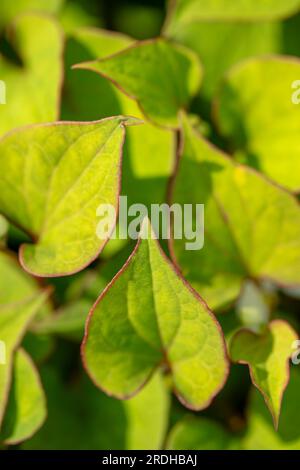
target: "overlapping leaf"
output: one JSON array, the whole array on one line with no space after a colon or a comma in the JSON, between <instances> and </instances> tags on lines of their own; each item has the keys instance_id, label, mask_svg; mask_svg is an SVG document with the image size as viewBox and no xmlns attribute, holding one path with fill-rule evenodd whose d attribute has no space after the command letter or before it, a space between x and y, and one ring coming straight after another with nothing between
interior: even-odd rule
<instances>
[{"instance_id":1,"label":"overlapping leaf","mask_svg":"<svg viewBox=\"0 0 300 470\"><path fill-rule=\"evenodd\" d=\"M63 70L62 56L63 40L62 34L57 24L53 19L35 14L27 14L19 17L14 24L11 36L11 41L16 49L22 61L22 65L16 65L0 55L0 79L5 82L6 92L6 104L0 106L0 135L18 126L34 123L51 121L57 119L59 115L60 92Z\"/></svg>"},{"instance_id":2,"label":"overlapping leaf","mask_svg":"<svg viewBox=\"0 0 300 470\"><path fill-rule=\"evenodd\" d=\"M142 236L128 261L100 297L91 312L87 325L86 334L83 345L83 359L88 372L96 384L109 394L121 398L126 398L136 393L160 364L164 363L171 371L176 394L189 408L200 409L206 407L224 384L228 368L223 337L218 324L203 302L178 275L163 255L145 219L142 228Z\"/></svg>"},{"instance_id":3,"label":"overlapping leaf","mask_svg":"<svg viewBox=\"0 0 300 470\"><path fill-rule=\"evenodd\" d=\"M204 297L212 308L225 304L237 298L243 277L268 278L280 284L300 285L300 210L298 201L285 191L272 184L252 169L235 163L224 154L207 142L191 128L186 118L183 126L184 142L182 154L172 192L172 202L183 204L205 204L205 242L203 250L189 251L185 249L186 240L174 240L173 252L183 274Z\"/></svg>"},{"instance_id":4,"label":"overlapping leaf","mask_svg":"<svg viewBox=\"0 0 300 470\"><path fill-rule=\"evenodd\" d=\"M278 427L279 418L283 394L289 380L289 367L288 363L293 351L292 347L297 338L296 332L284 321L274 320L268 326L266 331L259 335L249 330L244 329L238 331L232 339L231 343L230 352L232 360L244 364L248 364L252 381L255 386L260 390L272 415L275 428Z\"/></svg>"},{"instance_id":5,"label":"overlapping leaf","mask_svg":"<svg viewBox=\"0 0 300 470\"><path fill-rule=\"evenodd\" d=\"M21 263L28 271L41 276L65 275L78 271L95 259L108 239L99 239L96 231L99 220L96 211L100 204L111 204L117 210L120 185L120 162L126 125L136 121L122 116L91 123L58 123L28 127L11 133L0 141L0 211L10 220L32 235L35 245L23 245L20 254Z\"/></svg>"},{"instance_id":6,"label":"overlapping leaf","mask_svg":"<svg viewBox=\"0 0 300 470\"><path fill-rule=\"evenodd\" d=\"M103 59L79 64L74 67L78 68L92 70L99 73L113 82L132 98L136 100L144 114L152 121L165 127L178 128L178 114L181 109L185 109L191 99L199 89L202 73L199 61L193 52L181 46L170 43L163 39L156 39L137 43L118 53Z\"/></svg>"},{"instance_id":7,"label":"overlapping leaf","mask_svg":"<svg viewBox=\"0 0 300 470\"><path fill-rule=\"evenodd\" d=\"M300 191L300 165L299 161L300 145L299 141L300 125L300 106L293 102L292 97L298 90L291 87L300 75L300 63L297 58L279 57L251 59L235 67L227 75L217 101L217 116L221 132L231 141L233 148L239 151L240 156L245 162L261 171L280 184L293 191Z\"/></svg>"},{"instance_id":8,"label":"overlapping leaf","mask_svg":"<svg viewBox=\"0 0 300 470\"><path fill-rule=\"evenodd\" d=\"M46 417L46 400L38 373L31 359L23 349L19 349L15 354L14 365L13 380L10 392L8 404L0 436L1 441L7 445L11 445L19 443L31 437L42 425Z\"/></svg>"}]
</instances>

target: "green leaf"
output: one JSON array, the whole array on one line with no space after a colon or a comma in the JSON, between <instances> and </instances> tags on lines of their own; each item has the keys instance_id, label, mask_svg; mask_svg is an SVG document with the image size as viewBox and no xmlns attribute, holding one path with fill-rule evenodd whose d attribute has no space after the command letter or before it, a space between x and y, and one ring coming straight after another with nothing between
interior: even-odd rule
<instances>
[{"instance_id":1,"label":"green leaf","mask_svg":"<svg viewBox=\"0 0 300 470\"><path fill-rule=\"evenodd\" d=\"M46 398L40 380L39 376L34 364L31 359L23 349L19 349L16 353L14 362L14 366L13 380L6 412L1 432L0 439L7 445L15 445L31 437L41 426L46 418Z\"/></svg>"},{"instance_id":2,"label":"green leaf","mask_svg":"<svg viewBox=\"0 0 300 470\"><path fill-rule=\"evenodd\" d=\"M239 445L233 441L233 437L218 423L206 418L197 418L194 416L188 416L177 423L170 432L167 443L167 448L170 450L231 450Z\"/></svg>"},{"instance_id":3,"label":"green leaf","mask_svg":"<svg viewBox=\"0 0 300 470\"><path fill-rule=\"evenodd\" d=\"M22 65L17 65L0 55L0 79L5 82L6 90L6 104L0 106L0 135L18 126L34 123L52 121L59 117L60 92L63 70L62 58L63 39L62 34L56 22L50 18L34 14L27 14L19 17L13 25L13 45L16 49L22 61Z\"/></svg>"},{"instance_id":4,"label":"green leaf","mask_svg":"<svg viewBox=\"0 0 300 470\"><path fill-rule=\"evenodd\" d=\"M248 412L249 417L248 422L248 427L242 443L243 448L247 450L299 450L300 446L300 435L299 422L300 418L299 399L300 379L298 367L291 368L291 379L284 396L278 432L274 430L272 421L261 394L257 391L253 391Z\"/></svg>"},{"instance_id":5,"label":"green leaf","mask_svg":"<svg viewBox=\"0 0 300 470\"><path fill-rule=\"evenodd\" d=\"M99 220L95 211L100 204L112 204L117 210L120 184L120 162L125 132L125 125L135 123L134 119L120 116L91 123L56 123L27 127L11 133L0 141L0 165L1 169L0 186L0 211L10 220L21 227L31 235L36 244L24 244L20 250L20 260L26 270L40 276L53 276L66 275L79 271L94 260L108 240L98 238L96 231Z\"/></svg>"},{"instance_id":6,"label":"green leaf","mask_svg":"<svg viewBox=\"0 0 300 470\"><path fill-rule=\"evenodd\" d=\"M258 2L255 0L237 0L233 2L232 0L175 0L170 3L169 14L167 24L167 30L178 29L185 24L189 24L201 21L216 20L221 21L228 20L247 21L267 20L287 17L292 15L300 10L300 0L262 0Z\"/></svg>"},{"instance_id":7,"label":"green leaf","mask_svg":"<svg viewBox=\"0 0 300 470\"><path fill-rule=\"evenodd\" d=\"M20 343L28 325L41 306L45 301L47 293L42 293L37 296L35 296L23 301L4 305L1 305L0 326L1 353L4 349L4 364L0 364L0 425L2 420L7 400L11 379L13 359L14 352L16 348Z\"/></svg>"},{"instance_id":8,"label":"green leaf","mask_svg":"<svg viewBox=\"0 0 300 470\"><path fill-rule=\"evenodd\" d=\"M273 418L275 428L277 429L278 425L283 394L289 380L289 360L293 352L293 344L298 338L296 333L287 322L280 320L274 320L268 326L265 332L261 334L257 334L250 330L242 329L237 332L231 340L230 353L232 360L239 363L248 365L252 381L262 394L270 411Z\"/></svg>"},{"instance_id":9,"label":"green leaf","mask_svg":"<svg viewBox=\"0 0 300 470\"><path fill-rule=\"evenodd\" d=\"M250 59L234 68L228 73L224 82L216 103L217 117L221 132L232 142L232 147L239 152L238 156L246 163L258 169L278 183L293 191L300 191L300 171L299 158L300 146L299 142L300 122L300 106L292 102L292 95L298 91L291 86L300 75L300 63L298 59L285 57L271 57ZM278 81L275 77L282 77Z\"/></svg>"},{"instance_id":10,"label":"green leaf","mask_svg":"<svg viewBox=\"0 0 300 470\"><path fill-rule=\"evenodd\" d=\"M102 393L87 380L86 376L70 383L63 383L59 377L57 370L48 369L42 371L43 381L46 389L48 405L48 419L40 431L30 440L23 444L21 448L39 450L55 450L60 449L83 450L160 449L163 445L168 424L169 404L169 395L162 377L156 373L138 396L124 402L108 397Z\"/></svg>"},{"instance_id":11,"label":"green leaf","mask_svg":"<svg viewBox=\"0 0 300 470\"><path fill-rule=\"evenodd\" d=\"M22 14L29 11L31 12L33 11L53 14L57 13L60 9L62 5L64 0L14 0L13 2L10 0L2 0L0 6L0 24L1 26L9 22L18 15Z\"/></svg>"},{"instance_id":12,"label":"green leaf","mask_svg":"<svg viewBox=\"0 0 300 470\"><path fill-rule=\"evenodd\" d=\"M87 325L82 349L83 359L87 372L98 386L109 394L122 399L132 396L145 384L155 369L162 364L166 365L172 373L175 392L180 400L187 406L194 409L204 409L225 383L228 371L224 340L218 323L199 296L190 288L174 269L161 250L145 218L142 228L141 236L131 256L100 297L91 312Z\"/></svg>"},{"instance_id":13,"label":"green leaf","mask_svg":"<svg viewBox=\"0 0 300 470\"><path fill-rule=\"evenodd\" d=\"M109 79L133 99L137 101L143 113L152 121L164 127L173 128L178 128L178 114L180 110L186 108L189 102L199 89L202 73L199 61L193 52L181 46L170 43L163 39L150 40L138 42L122 51L104 59L78 64L73 67L94 71Z\"/></svg>"},{"instance_id":14,"label":"green leaf","mask_svg":"<svg viewBox=\"0 0 300 470\"><path fill-rule=\"evenodd\" d=\"M299 285L300 281L300 210L298 201L292 196L269 181L252 169L236 163L223 153L209 143L192 129L187 119L184 119L183 128L184 143L172 191L171 199L173 203L186 204L205 204L205 234L204 247L200 250L185 250L186 240L173 240L173 255L181 269L183 275L203 296L212 308L221 307L236 299L239 293L242 281L245 277L269 279L279 284Z\"/></svg>"}]
</instances>

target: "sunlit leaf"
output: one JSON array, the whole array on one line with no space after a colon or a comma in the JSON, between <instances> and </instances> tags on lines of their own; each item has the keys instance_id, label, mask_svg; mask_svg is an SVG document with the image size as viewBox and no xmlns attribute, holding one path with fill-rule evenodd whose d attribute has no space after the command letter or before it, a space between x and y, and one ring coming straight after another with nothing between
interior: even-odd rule
<instances>
[{"instance_id":1,"label":"sunlit leaf","mask_svg":"<svg viewBox=\"0 0 300 470\"><path fill-rule=\"evenodd\" d=\"M54 276L70 274L80 270L95 259L108 239L99 239L96 232L99 221L96 211L100 204L110 204L117 209L120 184L120 163L126 125L135 122L132 118L116 117L92 123L58 123L32 126L11 133L0 141L0 210L8 219L28 232L37 243L33 245L28 244L21 246L20 257L21 261L26 270L41 276Z\"/></svg>"},{"instance_id":2,"label":"sunlit leaf","mask_svg":"<svg viewBox=\"0 0 300 470\"><path fill-rule=\"evenodd\" d=\"M183 280L164 256L145 219L142 228L142 234L133 253L120 271L99 298L90 315L83 345L83 358L86 369L95 383L109 394L123 399L137 393L158 366L163 363L169 368L172 374L175 392L181 401L189 407L197 409L205 408L222 387L226 379L228 367L223 337L217 322L202 300Z\"/></svg>"}]
</instances>

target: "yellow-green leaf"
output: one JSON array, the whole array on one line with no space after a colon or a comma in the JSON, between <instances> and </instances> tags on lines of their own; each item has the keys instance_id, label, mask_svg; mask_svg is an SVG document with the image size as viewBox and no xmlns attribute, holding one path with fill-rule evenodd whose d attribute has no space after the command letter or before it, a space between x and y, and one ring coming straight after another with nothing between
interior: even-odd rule
<instances>
[{"instance_id":1,"label":"yellow-green leaf","mask_svg":"<svg viewBox=\"0 0 300 470\"><path fill-rule=\"evenodd\" d=\"M170 369L176 394L185 405L194 409L204 409L223 386L228 372L228 364L225 349L224 339L217 321L202 300L179 275L164 255L152 233L146 218L142 227L141 236L131 256L100 297L92 310L87 323L86 332L82 350L84 363L87 371L95 383L107 393L119 398L127 398L136 393L146 382L156 368L163 364Z\"/></svg>"},{"instance_id":2,"label":"yellow-green leaf","mask_svg":"<svg viewBox=\"0 0 300 470\"><path fill-rule=\"evenodd\" d=\"M96 234L99 221L96 211L100 204L111 204L117 211L120 186L120 164L126 124L135 123L134 119L120 116L95 122L79 123L64 122L26 127L13 132L0 141L0 210L8 219L31 235L36 244L22 245L20 252L20 261L27 271L40 276L51 276L66 275L79 271L94 260L107 242L107 238L103 239Z\"/></svg>"}]
</instances>

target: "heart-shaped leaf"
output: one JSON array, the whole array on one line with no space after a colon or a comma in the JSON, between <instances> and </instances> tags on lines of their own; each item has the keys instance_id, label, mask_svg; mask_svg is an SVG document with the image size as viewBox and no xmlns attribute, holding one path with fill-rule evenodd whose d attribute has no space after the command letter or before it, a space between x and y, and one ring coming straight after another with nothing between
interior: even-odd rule
<instances>
[{"instance_id":1,"label":"heart-shaped leaf","mask_svg":"<svg viewBox=\"0 0 300 470\"><path fill-rule=\"evenodd\" d=\"M87 371L95 383L109 394L121 398L127 398L138 392L160 364L165 364L171 371L177 396L187 406L194 409L205 408L222 387L227 377L228 369L224 340L218 323L200 297L184 282L164 255L154 237L146 218L142 227L140 238L133 253L123 267L101 295L92 310L88 320L82 350L84 363Z\"/></svg>"},{"instance_id":2,"label":"heart-shaped leaf","mask_svg":"<svg viewBox=\"0 0 300 470\"><path fill-rule=\"evenodd\" d=\"M273 418L275 428L277 429L278 425L283 393L288 384L289 378L289 367L288 362L293 352L292 345L298 338L296 333L286 321L274 320L268 326L266 331L261 334L257 334L250 330L244 329L239 330L234 336L231 341L230 350L232 361L249 365L250 375L253 383L260 391L264 398Z\"/></svg>"},{"instance_id":3,"label":"heart-shaped leaf","mask_svg":"<svg viewBox=\"0 0 300 470\"><path fill-rule=\"evenodd\" d=\"M258 169L280 184L293 191L300 191L300 165L299 161L300 147L299 139L300 127L300 106L292 102L292 95L298 91L291 86L300 75L300 62L297 58L279 57L251 59L233 68L226 77L216 103L217 117L221 132L231 141L234 148L239 152L238 156L246 163ZM282 77L276 81L274 77Z\"/></svg>"},{"instance_id":4,"label":"heart-shaped leaf","mask_svg":"<svg viewBox=\"0 0 300 470\"><path fill-rule=\"evenodd\" d=\"M167 29L171 30L178 29L183 25L202 21L215 20L238 20L243 21L248 20L265 20L281 18L290 16L300 10L300 0L262 0L258 2L255 0L237 0L233 2L232 0L174 0L170 2L169 14L167 24Z\"/></svg>"},{"instance_id":5,"label":"heart-shaped leaf","mask_svg":"<svg viewBox=\"0 0 300 470\"><path fill-rule=\"evenodd\" d=\"M202 70L196 55L191 51L182 46L170 43L163 39L157 39L138 42L124 50L109 57L99 60L78 64L73 67L95 71L109 79L131 97L137 101L142 111L150 120L164 127L178 128L178 114L181 109L185 109L191 99L195 95L199 88L202 75Z\"/></svg>"},{"instance_id":6,"label":"heart-shaped leaf","mask_svg":"<svg viewBox=\"0 0 300 470\"><path fill-rule=\"evenodd\" d=\"M205 236L204 247L200 250L186 250L185 244L191 240L173 240L172 252L183 274L204 297L212 308L220 307L238 297L243 277L266 278L280 284L300 285L300 209L298 201L292 196L267 180L251 168L237 164L194 131L185 117L182 130L184 142L176 176L173 185L171 199L173 203L186 204L205 204Z\"/></svg>"},{"instance_id":7,"label":"heart-shaped leaf","mask_svg":"<svg viewBox=\"0 0 300 470\"><path fill-rule=\"evenodd\" d=\"M33 245L22 245L20 252L20 260L26 270L40 276L54 276L71 274L82 269L94 260L107 241L98 237L96 228L99 221L96 211L100 204L111 204L117 211L120 186L120 163L125 132L125 125L135 123L134 119L121 116L90 123L74 123L63 122L23 128L11 133L0 141L0 210L8 219L28 232L37 243Z\"/></svg>"},{"instance_id":8,"label":"heart-shaped leaf","mask_svg":"<svg viewBox=\"0 0 300 470\"><path fill-rule=\"evenodd\" d=\"M12 37L12 41L22 61L22 65L16 65L0 55L0 79L5 82L6 96L6 104L0 106L0 135L11 129L22 125L34 123L52 121L58 118L59 112L60 91L63 71L62 57L63 39L62 34L57 24L53 19L36 14L26 14L19 17L14 24Z\"/></svg>"},{"instance_id":9,"label":"heart-shaped leaf","mask_svg":"<svg viewBox=\"0 0 300 470\"><path fill-rule=\"evenodd\" d=\"M30 357L22 348L15 353L13 379L8 404L1 431L0 438L6 445L15 445L31 437L42 425L46 417L46 398L40 380L38 373Z\"/></svg>"}]
</instances>

